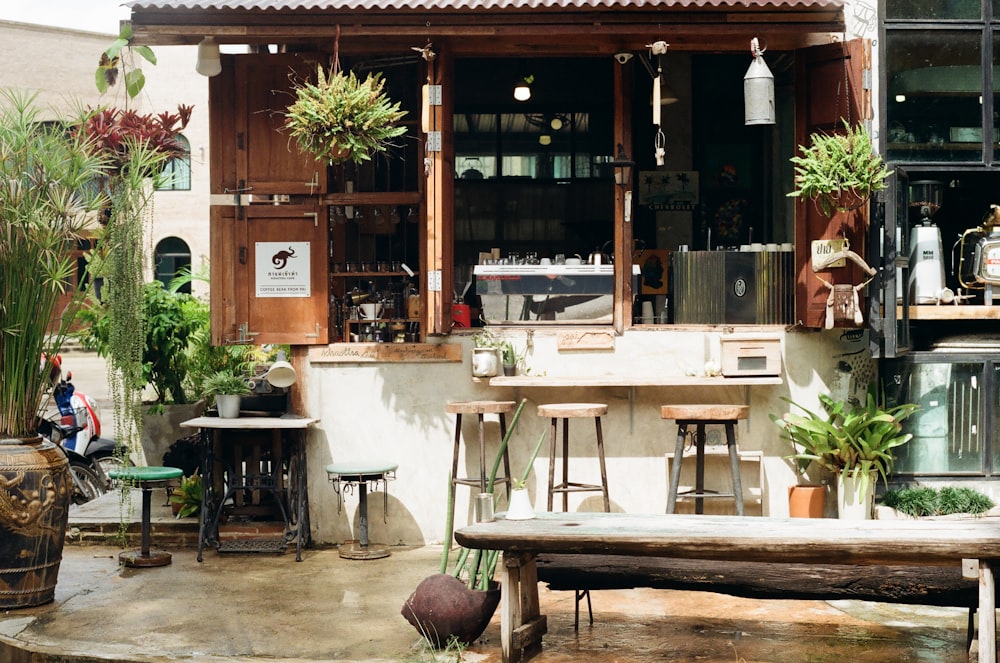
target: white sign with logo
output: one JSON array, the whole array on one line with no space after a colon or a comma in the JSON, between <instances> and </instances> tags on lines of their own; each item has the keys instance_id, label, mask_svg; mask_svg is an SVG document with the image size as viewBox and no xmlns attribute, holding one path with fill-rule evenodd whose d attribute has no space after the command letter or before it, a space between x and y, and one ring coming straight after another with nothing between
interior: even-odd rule
<instances>
[{"instance_id":1,"label":"white sign with logo","mask_svg":"<svg viewBox=\"0 0 1000 663\"><path fill-rule=\"evenodd\" d=\"M310 242L256 242L255 247L255 269L256 297L302 297L306 298L311 296L310 259Z\"/></svg>"}]
</instances>

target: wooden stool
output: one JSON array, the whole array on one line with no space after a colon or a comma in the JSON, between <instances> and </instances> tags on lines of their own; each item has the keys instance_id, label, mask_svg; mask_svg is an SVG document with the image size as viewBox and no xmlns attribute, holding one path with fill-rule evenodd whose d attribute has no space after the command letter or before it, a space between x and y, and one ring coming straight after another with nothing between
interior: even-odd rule
<instances>
[{"instance_id":1,"label":"wooden stool","mask_svg":"<svg viewBox=\"0 0 1000 663\"><path fill-rule=\"evenodd\" d=\"M514 401L486 401L475 401L448 402L445 412L456 415L452 471L451 475L453 487L460 484L478 488L480 493L487 493L487 480L484 414L499 414L501 441L507 435L506 414L513 412L516 406ZM479 477L458 477L459 454L462 436L462 414L475 414L478 418L478 430L480 473ZM496 480L505 484L509 495L510 490L511 474L508 450L504 448L503 453L504 477Z\"/></svg>"},{"instance_id":2,"label":"wooden stool","mask_svg":"<svg viewBox=\"0 0 1000 663\"><path fill-rule=\"evenodd\" d=\"M606 415L608 411L608 405L593 403L540 404L537 409L538 416L551 418L548 494L546 510L553 511L553 498L555 493L563 493L563 511L568 511L568 492L602 492L605 512L610 512L610 507L601 421L601 416ZM585 418L593 417L595 422L597 447L601 476L601 484L587 484L569 481L568 475L569 443L569 419L574 418ZM560 419L563 423L562 450L562 481L558 484L554 484L557 426Z\"/></svg>"},{"instance_id":3,"label":"wooden stool","mask_svg":"<svg viewBox=\"0 0 1000 663\"><path fill-rule=\"evenodd\" d=\"M139 467L124 467L108 470L108 476L112 479L123 481L127 485L137 485L142 491L141 538L141 549L122 551L119 555L119 561L128 567L152 567L169 565L172 561L171 553L158 550L150 551L151 527L151 495L153 488L166 486L169 480L181 477L184 472L178 468L155 466L141 466Z\"/></svg>"},{"instance_id":4,"label":"wooden stool","mask_svg":"<svg viewBox=\"0 0 1000 663\"><path fill-rule=\"evenodd\" d=\"M389 556L390 552L387 545L370 545L368 535L367 493L369 481L376 485L380 482L387 484L383 495L384 503L383 516L386 523L388 506L387 481L394 478L398 463L376 461L374 462L344 462L328 464L325 469L338 497L338 514L342 506L344 490L357 484L359 492L359 541L347 541L339 546L339 556L346 559L363 560L383 558Z\"/></svg>"},{"instance_id":5,"label":"wooden stool","mask_svg":"<svg viewBox=\"0 0 1000 663\"><path fill-rule=\"evenodd\" d=\"M671 469L671 478L666 513L675 513L684 447L689 425L694 425L696 429L694 442L696 449L696 484L694 490L681 493L686 496L695 498L695 512L701 515L704 511L704 498L734 498L737 515L744 516L743 496L735 434L735 427L738 420L747 419L750 406L718 404L697 404L693 405L661 405L661 418L675 420L678 425L678 430L674 457ZM722 493L705 490L704 485L705 426L709 424L717 424L725 426L728 451L734 493Z\"/></svg>"}]
</instances>

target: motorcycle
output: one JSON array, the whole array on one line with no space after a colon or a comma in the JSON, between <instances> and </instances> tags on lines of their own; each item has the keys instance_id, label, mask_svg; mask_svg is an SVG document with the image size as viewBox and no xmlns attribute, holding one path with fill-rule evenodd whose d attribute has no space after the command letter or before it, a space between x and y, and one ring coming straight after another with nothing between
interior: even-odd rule
<instances>
[{"instance_id":1,"label":"motorcycle","mask_svg":"<svg viewBox=\"0 0 1000 663\"><path fill-rule=\"evenodd\" d=\"M53 395L59 414L59 424L64 435L61 442L64 448L85 457L101 468L102 475L106 478L110 470L133 464L116 453L116 441L101 436L100 409L94 399L76 390L72 382L72 372L67 372L64 378L60 367L53 388Z\"/></svg>"},{"instance_id":2,"label":"motorcycle","mask_svg":"<svg viewBox=\"0 0 1000 663\"><path fill-rule=\"evenodd\" d=\"M60 357L56 357L51 366L52 394L59 412L49 417L39 419L39 433L60 446L68 458L74 490L72 500L74 504L83 504L103 495L112 485L106 470L121 465L122 459L115 456L115 442L101 437L99 409L95 401L84 394L77 392L71 381L72 374L68 373L63 377Z\"/></svg>"}]
</instances>

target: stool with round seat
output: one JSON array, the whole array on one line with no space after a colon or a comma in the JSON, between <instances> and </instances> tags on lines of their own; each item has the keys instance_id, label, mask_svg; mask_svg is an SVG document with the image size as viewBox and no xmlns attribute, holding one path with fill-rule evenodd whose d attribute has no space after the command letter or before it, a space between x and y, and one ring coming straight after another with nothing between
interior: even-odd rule
<instances>
[{"instance_id":1,"label":"stool with round seat","mask_svg":"<svg viewBox=\"0 0 1000 663\"><path fill-rule=\"evenodd\" d=\"M696 451L696 481L694 489L680 494L695 499L695 513L704 514L704 498L734 498L737 515L744 516L743 494L739 468L739 461L735 432L736 422L747 418L750 406L721 404L690 404L686 405L661 405L661 419L676 420L678 427L675 451L671 468L671 476L666 513L675 513L685 443L690 425L695 427L694 443ZM725 430L733 489L733 493L724 493L706 490L704 484L705 426L710 424L723 425Z\"/></svg>"},{"instance_id":2,"label":"stool with round seat","mask_svg":"<svg viewBox=\"0 0 1000 663\"><path fill-rule=\"evenodd\" d=\"M395 473L398 467L398 463L387 461L351 461L328 464L325 469L338 497L338 514L342 507L344 490L358 485L359 497L358 513L359 517L359 541L346 541L339 546L339 556L346 559L365 560L383 558L391 555L388 546L370 544L368 534L368 515L367 502L368 486L370 482L376 485L380 482L387 485L383 497L384 502L383 517L387 518L388 504L387 481L395 478Z\"/></svg>"},{"instance_id":3,"label":"stool with round seat","mask_svg":"<svg viewBox=\"0 0 1000 663\"><path fill-rule=\"evenodd\" d=\"M607 404L591 403L557 403L539 405L537 409L538 416L551 418L547 510L552 512L555 493L563 493L563 511L568 511L568 492L601 492L603 496L604 510L610 513L610 502L608 488L601 419L608 411ZM601 477L601 484L589 484L569 481L568 471L569 451L569 420L576 418L593 418L595 423L597 451ZM555 484L556 443L558 423L561 419L563 424L562 439L562 478L561 483Z\"/></svg>"},{"instance_id":4,"label":"stool with round seat","mask_svg":"<svg viewBox=\"0 0 1000 663\"><path fill-rule=\"evenodd\" d=\"M510 401L478 400L476 401L460 401L446 403L446 413L456 414L452 468L451 475L452 488L460 484L477 488L481 494L487 492L488 477L487 473L486 446L484 420L486 414L497 414L499 419L501 442L507 433L506 415L514 411L517 403ZM458 468L462 434L462 415L476 415L478 419L478 433L480 473L478 477L459 477ZM508 449L504 448L502 456L504 468L504 476L496 479L495 483L505 483L509 496L511 475Z\"/></svg>"},{"instance_id":5,"label":"stool with round seat","mask_svg":"<svg viewBox=\"0 0 1000 663\"><path fill-rule=\"evenodd\" d=\"M169 565L173 561L170 552L150 549L151 531L151 493L154 488L166 486L170 480L182 477L184 472L178 468L158 466L132 466L110 469L107 475L112 479L121 481L127 485L137 485L142 491L141 538L141 549L122 551L119 555L119 561L127 567L153 567Z\"/></svg>"}]
</instances>

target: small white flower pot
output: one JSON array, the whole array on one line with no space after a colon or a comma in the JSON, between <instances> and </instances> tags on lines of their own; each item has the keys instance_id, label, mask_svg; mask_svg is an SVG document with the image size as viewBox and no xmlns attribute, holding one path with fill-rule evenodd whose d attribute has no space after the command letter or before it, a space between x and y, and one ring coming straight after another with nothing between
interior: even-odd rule
<instances>
[{"instance_id":1,"label":"small white flower pot","mask_svg":"<svg viewBox=\"0 0 1000 663\"><path fill-rule=\"evenodd\" d=\"M216 396L216 402L218 413L220 418L238 418L240 414L241 395L226 394L226 395L221 394Z\"/></svg>"},{"instance_id":2,"label":"small white flower pot","mask_svg":"<svg viewBox=\"0 0 1000 663\"><path fill-rule=\"evenodd\" d=\"M529 494L527 489L513 489L511 493L507 512L504 519L511 520L523 520L536 518L530 499Z\"/></svg>"}]
</instances>

